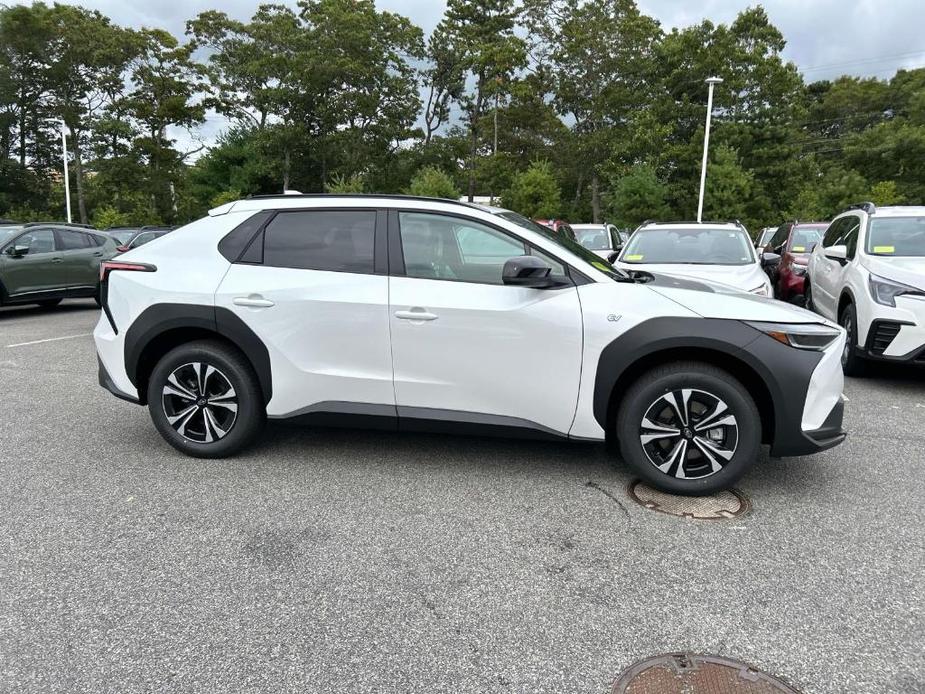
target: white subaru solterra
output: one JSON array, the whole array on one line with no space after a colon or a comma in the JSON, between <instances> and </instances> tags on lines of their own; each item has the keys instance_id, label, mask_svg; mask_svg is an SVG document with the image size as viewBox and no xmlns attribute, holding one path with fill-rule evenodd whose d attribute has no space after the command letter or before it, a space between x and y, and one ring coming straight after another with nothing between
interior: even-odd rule
<instances>
[{"instance_id":1,"label":"white subaru solterra","mask_svg":"<svg viewBox=\"0 0 925 694\"><path fill-rule=\"evenodd\" d=\"M808 311L719 285L650 272L624 273L578 245L512 212L451 201L400 196L303 196L256 197L223 205L200 220L104 264L101 269L102 316L95 331L102 385L118 397L148 406L154 424L170 445L194 457L224 457L253 441L266 418L303 418L308 422L469 433L508 433L584 441L615 440L626 462L648 482L673 493L702 494L728 487L753 464L763 443L777 456L805 455L832 447L844 440L841 356L845 337L841 327Z\"/></svg>"}]
</instances>

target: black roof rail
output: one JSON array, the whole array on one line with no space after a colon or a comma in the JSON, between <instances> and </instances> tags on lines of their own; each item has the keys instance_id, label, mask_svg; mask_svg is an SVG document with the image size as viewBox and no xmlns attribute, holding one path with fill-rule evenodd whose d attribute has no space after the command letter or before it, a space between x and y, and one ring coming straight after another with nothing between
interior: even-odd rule
<instances>
[{"instance_id":1,"label":"black roof rail","mask_svg":"<svg viewBox=\"0 0 925 694\"><path fill-rule=\"evenodd\" d=\"M868 201L854 204L848 206L848 210L860 209L871 215L876 214L876 205L872 202Z\"/></svg>"},{"instance_id":2,"label":"black roof rail","mask_svg":"<svg viewBox=\"0 0 925 694\"><path fill-rule=\"evenodd\" d=\"M479 204L447 198L440 198L400 194L351 193L338 194L334 193L307 193L289 194L269 194L251 195L244 199L251 200L276 199L290 199L307 198L312 199L335 198L352 198L361 199L368 198L434 202L449 203L477 209L484 207Z\"/></svg>"},{"instance_id":3,"label":"black roof rail","mask_svg":"<svg viewBox=\"0 0 925 694\"><path fill-rule=\"evenodd\" d=\"M0 218L0 225L18 225L21 223L14 220Z\"/></svg>"}]
</instances>

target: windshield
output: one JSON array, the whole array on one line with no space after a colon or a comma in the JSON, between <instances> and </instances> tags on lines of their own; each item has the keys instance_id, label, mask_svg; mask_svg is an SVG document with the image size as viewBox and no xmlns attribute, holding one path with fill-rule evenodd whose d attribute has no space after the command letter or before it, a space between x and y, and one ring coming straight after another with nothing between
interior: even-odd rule
<instances>
[{"instance_id":1,"label":"windshield","mask_svg":"<svg viewBox=\"0 0 925 694\"><path fill-rule=\"evenodd\" d=\"M23 227L20 225L5 225L0 227L0 246L3 246L8 241L21 231Z\"/></svg>"},{"instance_id":2,"label":"windshield","mask_svg":"<svg viewBox=\"0 0 925 694\"><path fill-rule=\"evenodd\" d=\"M873 219L870 224L867 240L867 253L882 256L908 256L925 257L925 217L902 217Z\"/></svg>"},{"instance_id":3,"label":"windshield","mask_svg":"<svg viewBox=\"0 0 925 694\"><path fill-rule=\"evenodd\" d=\"M133 238L137 231L132 229L128 229L124 230L110 230L106 232L108 234L116 240L120 245L124 244Z\"/></svg>"},{"instance_id":4,"label":"windshield","mask_svg":"<svg viewBox=\"0 0 925 694\"><path fill-rule=\"evenodd\" d=\"M619 260L627 263L640 264L746 265L755 262L750 239L742 229L689 227L637 229L624 249Z\"/></svg>"},{"instance_id":5,"label":"windshield","mask_svg":"<svg viewBox=\"0 0 925 694\"><path fill-rule=\"evenodd\" d=\"M551 229L535 222L517 213L507 210L492 212L497 216L514 223L523 228L542 234L544 238L552 241L561 247L593 266L598 270L619 281L626 281L628 275L621 270L614 267L578 243L563 235L555 232Z\"/></svg>"},{"instance_id":6,"label":"windshield","mask_svg":"<svg viewBox=\"0 0 925 694\"><path fill-rule=\"evenodd\" d=\"M603 226L598 227L573 227L577 242L589 250L610 250L611 246L607 228Z\"/></svg>"},{"instance_id":7,"label":"windshield","mask_svg":"<svg viewBox=\"0 0 925 694\"><path fill-rule=\"evenodd\" d=\"M792 230L789 249L795 253L810 253L822 237L827 225L820 225L818 226L797 226Z\"/></svg>"}]
</instances>

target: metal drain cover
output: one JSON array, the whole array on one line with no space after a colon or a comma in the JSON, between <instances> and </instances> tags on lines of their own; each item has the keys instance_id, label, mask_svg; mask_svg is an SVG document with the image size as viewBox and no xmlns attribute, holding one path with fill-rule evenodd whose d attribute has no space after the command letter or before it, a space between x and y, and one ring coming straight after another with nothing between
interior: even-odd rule
<instances>
[{"instance_id":1,"label":"metal drain cover","mask_svg":"<svg viewBox=\"0 0 925 694\"><path fill-rule=\"evenodd\" d=\"M640 481L629 484L628 491L631 498L644 507L667 514L701 520L718 520L732 518L744 514L750 507L747 497L734 490L726 490L712 495L697 497L668 494L651 488Z\"/></svg>"},{"instance_id":2,"label":"metal drain cover","mask_svg":"<svg viewBox=\"0 0 925 694\"><path fill-rule=\"evenodd\" d=\"M671 653L647 659L630 667L614 683L613 694L781 694L800 694L796 690L780 681L739 661L721 657L680 653Z\"/></svg>"}]
</instances>

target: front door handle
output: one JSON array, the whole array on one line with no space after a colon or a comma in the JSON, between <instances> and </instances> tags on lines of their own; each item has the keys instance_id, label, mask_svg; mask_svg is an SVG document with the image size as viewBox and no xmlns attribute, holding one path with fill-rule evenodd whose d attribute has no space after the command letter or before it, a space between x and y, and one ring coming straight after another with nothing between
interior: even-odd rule
<instances>
[{"instance_id":1,"label":"front door handle","mask_svg":"<svg viewBox=\"0 0 925 694\"><path fill-rule=\"evenodd\" d=\"M236 297L232 299L234 305L257 308L267 308L275 305L273 301L264 298L258 295L250 295L246 297Z\"/></svg>"},{"instance_id":2,"label":"front door handle","mask_svg":"<svg viewBox=\"0 0 925 694\"><path fill-rule=\"evenodd\" d=\"M61 263L62 261L63 260L59 257L55 257L51 259L53 263Z\"/></svg>"},{"instance_id":3,"label":"front door handle","mask_svg":"<svg viewBox=\"0 0 925 694\"><path fill-rule=\"evenodd\" d=\"M410 310L400 310L395 312L396 318L414 321L431 321L436 320L438 316L420 307L414 307Z\"/></svg>"},{"instance_id":4,"label":"front door handle","mask_svg":"<svg viewBox=\"0 0 925 694\"><path fill-rule=\"evenodd\" d=\"M99 251L98 252L94 252L93 255L96 257L101 257L103 254L103 252Z\"/></svg>"}]
</instances>

